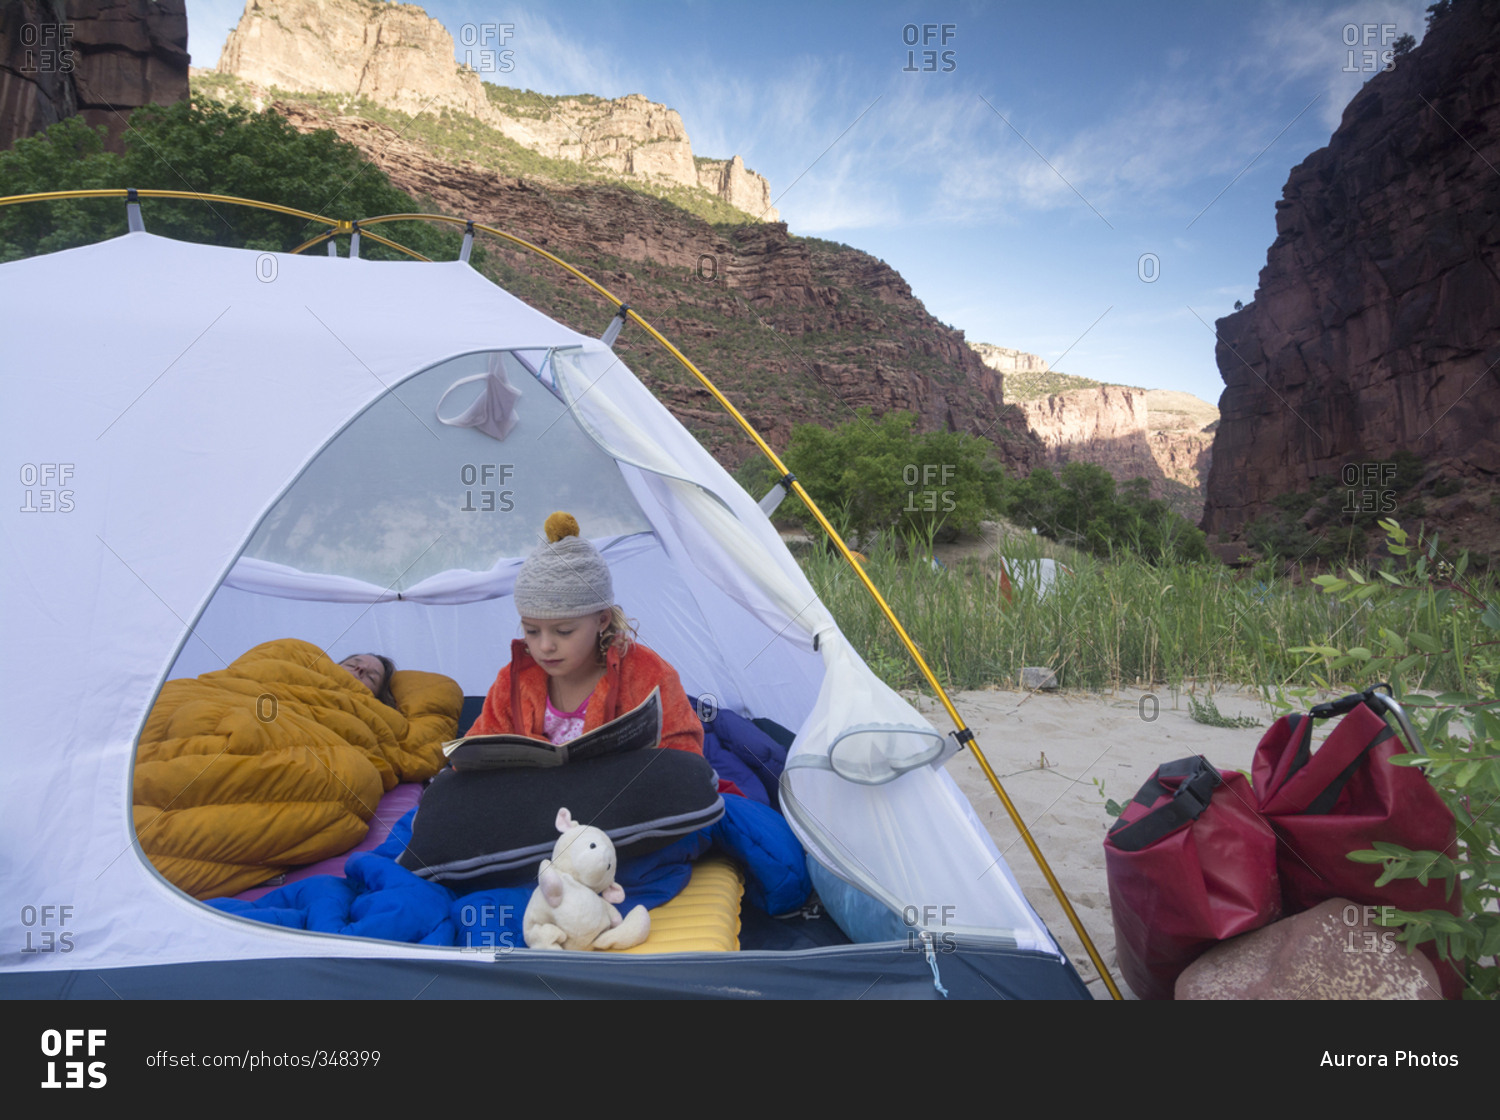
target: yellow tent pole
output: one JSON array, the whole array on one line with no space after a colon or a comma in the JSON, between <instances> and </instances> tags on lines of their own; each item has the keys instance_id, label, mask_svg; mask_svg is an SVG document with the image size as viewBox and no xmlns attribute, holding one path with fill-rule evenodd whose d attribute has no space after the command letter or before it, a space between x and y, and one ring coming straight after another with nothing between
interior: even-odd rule
<instances>
[{"instance_id":1,"label":"yellow tent pole","mask_svg":"<svg viewBox=\"0 0 1500 1120\"><path fill-rule=\"evenodd\" d=\"M162 198L217 202L263 209L335 226L339 225L337 220L280 205L222 195L172 190L138 189L134 192L138 198ZM130 190L123 188L58 191L0 197L0 207L16 203L92 198L127 198Z\"/></svg>"},{"instance_id":2,"label":"yellow tent pole","mask_svg":"<svg viewBox=\"0 0 1500 1120\"><path fill-rule=\"evenodd\" d=\"M422 254L367 230L363 229L363 223L361 223L361 234L378 243L405 253L416 260L431 263L431 259Z\"/></svg>"},{"instance_id":3,"label":"yellow tent pole","mask_svg":"<svg viewBox=\"0 0 1500 1120\"><path fill-rule=\"evenodd\" d=\"M290 255L297 255L307 249L331 239L341 232L348 232L341 229L343 222L339 226L319 234L290 250Z\"/></svg>"}]
</instances>

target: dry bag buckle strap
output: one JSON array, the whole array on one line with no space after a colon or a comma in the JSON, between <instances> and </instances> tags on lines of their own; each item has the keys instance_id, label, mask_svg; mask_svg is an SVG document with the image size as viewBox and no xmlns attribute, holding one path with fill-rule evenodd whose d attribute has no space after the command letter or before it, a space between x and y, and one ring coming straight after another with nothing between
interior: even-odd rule
<instances>
[{"instance_id":1,"label":"dry bag buckle strap","mask_svg":"<svg viewBox=\"0 0 1500 1120\"><path fill-rule=\"evenodd\" d=\"M1223 781L1220 775L1201 755L1162 765L1153 777L1146 782L1133 800L1149 808L1164 796L1172 798L1132 822L1125 821L1123 815L1108 832L1109 840L1119 851L1141 851L1195 820L1209 807L1214 789ZM1162 783L1162 778L1182 778L1175 791Z\"/></svg>"},{"instance_id":2,"label":"dry bag buckle strap","mask_svg":"<svg viewBox=\"0 0 1500 1120\"><path fill-rule=\"evenodd\" d=\"M1174 801L1180 804L1194 819L1209 806L1213 791L1223 781L1216 769L1201 756L1194 757L1166 764L1158 769L1157 779L1178 777L1182 779L1175 793Z\"/></svg>"},{"instance_id":3,"label":"dry bag buckle strap","mask_svg":"<svg viewBox=\"0 0 1500 1120\"><path fill-rule=\"evenodd\" d=\"M1338 699L1313 706L1309 711L1310 716L1317 719L1324 719L1348 713L1362 703L1375 708L1375 698L1379 689L1384 689L1387 694L1392 694L1392 689L1389 683L1381 682L1362 692L1348 695Z\"/></svg>"}]
</instances>

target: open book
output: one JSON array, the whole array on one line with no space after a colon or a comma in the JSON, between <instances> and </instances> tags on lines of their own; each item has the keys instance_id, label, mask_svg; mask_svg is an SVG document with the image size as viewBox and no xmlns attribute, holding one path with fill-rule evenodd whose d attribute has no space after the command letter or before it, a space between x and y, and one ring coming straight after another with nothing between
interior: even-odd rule
<instances>
[{"instance_id":1,"label":"open book","mask_svg":"<svg viewBox=\"0 0 1500 1120\"><path fill-rule=\"evenodd\" d=\"M658 686L634 709L562 745L515 734L473 735L444 743L444 756L460 771L517 768L553 767L606 755L659 746L662 733L662 710Z\"/></svg>"}]
</instances>

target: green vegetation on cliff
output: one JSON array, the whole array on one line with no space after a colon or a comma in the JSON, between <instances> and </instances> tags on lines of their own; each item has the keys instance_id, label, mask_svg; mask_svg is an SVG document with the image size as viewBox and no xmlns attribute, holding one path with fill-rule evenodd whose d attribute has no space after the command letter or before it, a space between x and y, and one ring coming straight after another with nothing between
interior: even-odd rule
<instances>
[{"instance_id":1,"label":"green vegetation on cliff","mask_svg":"<svg viewBox=\"0 0 1500 1120\"><path fill-rule=\"evenodd\" d=\"M190 81L192 98L253 107L258 99L302 106L338 116L352 116L385 126L405 140L420 147L435 158L455 164L469 162L510 177L564 184L609 183L660 198L714 225L742 226L748 219L746 214L704 189L655 184L621 176L582 163L548 157L527 148L474 117L445 109L413 116L355 95L283 90L275 87L260 93L235 75L194 73ZM485 84L490 101L510 115L546 120L561 102L603 103L601 99L587 95L554 97Z\"/></svg>"}]
</instances>

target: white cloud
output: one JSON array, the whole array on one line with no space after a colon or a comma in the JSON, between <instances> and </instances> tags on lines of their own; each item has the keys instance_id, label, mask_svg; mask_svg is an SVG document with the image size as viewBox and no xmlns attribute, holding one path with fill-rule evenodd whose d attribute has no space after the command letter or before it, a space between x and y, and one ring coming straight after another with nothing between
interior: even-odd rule
<instances>
[{"instance_id":1,"label":"white cloud","mask_svg":"<svg viewBox=\"0 0 1500 1120\"><path fill-rule=\"evenodd\" d=\"M589 93L610 98L643 91L633 84L618 51L592 45L589 40L566 34L544 16L523 10L506 14L506 20L514 23L514 35L505 46L514 51L515 69L507 74L493 76L502 84L553 94Z\"/></svg>"},{"instance_id":2,"label":"white cloud","mask_svg":"<svg viewBox=\"0 0 1500 1120\"><path fill-rule=\"evenodd\" d=\"M1382 54L1399 35L1410 34L1420 42L1425 32L1427 0L1357 0L1318 17L1301 4L1294 7L1278 5L1267 15L1262 30L1265 58L1276 61L1274 73L1284 82L1311 80L1322 96L1315 112L1331 132L1338 124L1349 101L1385 62Z\"/></svg>"}]
</instances>

